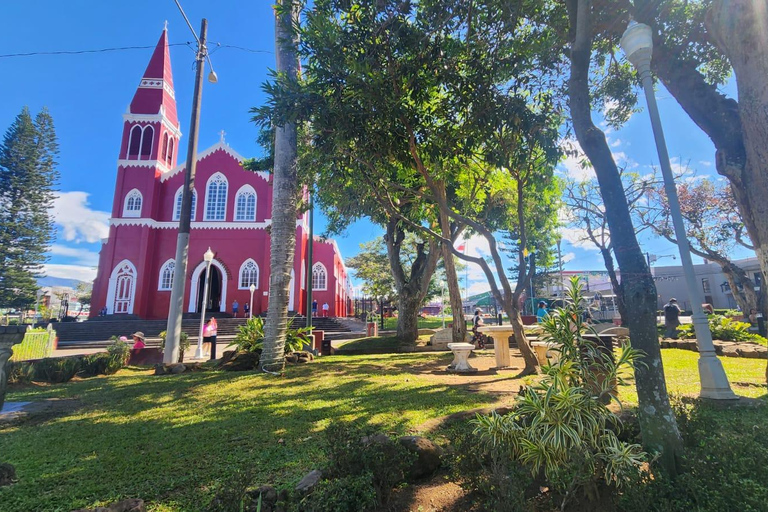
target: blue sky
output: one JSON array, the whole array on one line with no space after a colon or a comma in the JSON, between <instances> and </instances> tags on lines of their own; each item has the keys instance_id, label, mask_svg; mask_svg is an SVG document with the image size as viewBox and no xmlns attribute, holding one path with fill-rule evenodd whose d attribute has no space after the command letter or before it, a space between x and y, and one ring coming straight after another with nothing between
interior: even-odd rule
<instances>
[{"instance_id":1,"label":"blue sky","mask_svg":"<svg viewBox=\"0 0 768 512\"><path fill-rule=\"evenodd\" d=\"M111 208L123 115L152 53L152 48L87 54L0 58L5 79L0 82L0 131L4 132L25 104L35 112L46 105L53 115L60 143L61 194L55 210L59 236L52 248L48 272L49 276L91 279ZM218 141L220 129L225 131L227 142L241 154L254 157L262 152L255 142L257 131L247 110L263 102L261 87L274 63L274 26L271 2L208 2L201 0L183 0L184 8L197 31L203 15L209 19L209 47L219 83L204 86L199 148L203 149ZM191 35L172 0L136 0L129 2L108 2L43 0L36 2L3 2L0 6L3 29L0 33L0 54L70 50L87 50L132 46L154 46L167 19L171 44L193 41ZM657 94L671 156L676 164L688 164L700 174L714 174L714 147L663 88ZM607 134L619 161L642 173L658 162L646 111L635 114L623 129ZM191 48L182 44L171 48L177 102L182 133L188 133L195 56ZM568 242L568 232L563 247L567 270L598 270L603 268L596 250ZM358 251L359 244L382 234L382 229L361 220L336 241L347 259ZM648 236L640 237L646 251L660 255L672 255L676 247ZM470 271L470 292L487 288L478 269ZM561 172L573 175L584 173L572 159L561 164ZM468 251L483 254L483 244L472 240ZM321 231L325 223L321 216L316 216L316 231ZM243 47L252 51L217 46L217 43ZM724 90L733 96L736 87L730 84ZM673 264L672 259L661 259L659 265ZM752 255L744 251L735 256L744 257Z\"/></svg>"}]
</instances>

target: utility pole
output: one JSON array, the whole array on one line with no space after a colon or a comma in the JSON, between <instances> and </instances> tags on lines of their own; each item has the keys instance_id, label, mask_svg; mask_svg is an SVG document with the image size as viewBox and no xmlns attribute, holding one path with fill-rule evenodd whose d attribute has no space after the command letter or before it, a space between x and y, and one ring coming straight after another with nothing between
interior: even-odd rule
<instances>
[{"instance_id":1,"label":"utility pole","mask_svg":"<svg viewBox=\"0 0 768 512\"><path fill-rule=\"evenodd\" d=\"M182 190L182 200L176 250L174 274L167 326L167 336L163 359L164 363L171 364L178 361L185 289L187 271L190 229L191 204L196 168L196 160L204 67L207 51L206 42L208 21L203 18L198 43L196 58L196 73L190 127L190 132L186 163L184 186ZM212 71L209 81L215 82L215 75Z\"/></svg>"},{"instance_id":2,"label":"utility pole","mask_svg":"<svg viewBox=\"0 0 768 512\"><path fill-rule=\"evenodd\" d=\"M313 284L313 277L312 273L313 265L313 209L313 192L310 188L309 195L309 219L307 259L306 272L306 312L306 328L312 328L312 318Z\"/></svg>"},{"instance_id":3,"label":"utility pole","mask_svg":"<svg viewBox=\"0 0 768 512\"><path fill-rule=\"evenodd\" d=\"M559 268L560 292L561 298L565 296L564 292L565 288L564 278L563 273L563 262L561 252L561 238L558 238L557 243Z\"/></svg>"}]
</instances>

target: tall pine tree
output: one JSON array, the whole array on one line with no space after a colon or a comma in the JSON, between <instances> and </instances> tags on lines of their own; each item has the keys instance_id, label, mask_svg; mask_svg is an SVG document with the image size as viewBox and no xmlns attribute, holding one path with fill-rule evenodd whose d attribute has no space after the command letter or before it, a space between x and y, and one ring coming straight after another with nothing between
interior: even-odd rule
<instances>
[{"instance_id":1,"label":"tall pine tree","mask_svg":"<svg viewBox=\"0 0 768 512\"><path fill-rule=\"evenodd\" d=\"M51 115L45 107L33 120L28 108L24 107L4 136L0 149L0 307L25 308L34 302L37 288L36 279L42 275L42 264L47 260L46 253L55 236L55 228L50 213L59 176L57 169L58 144Z\"/></svg>"}]
</instances>

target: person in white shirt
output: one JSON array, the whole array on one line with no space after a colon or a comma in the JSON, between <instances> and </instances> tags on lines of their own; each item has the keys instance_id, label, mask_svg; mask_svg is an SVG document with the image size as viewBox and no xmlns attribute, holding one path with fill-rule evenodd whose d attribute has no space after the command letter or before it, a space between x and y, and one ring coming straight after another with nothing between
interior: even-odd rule
<instances>
[{"instance_id":1,"label":"person in white shirt","mask_svg":"<svg viewBox=\"0 0 768 512\"><path fill-rule=\"evenodd\" d=\"M329 304L326 302L325 302L322 307L323 313L323 317L327 317L328 315L329 308Z\"/></svg>"}]
</instances>

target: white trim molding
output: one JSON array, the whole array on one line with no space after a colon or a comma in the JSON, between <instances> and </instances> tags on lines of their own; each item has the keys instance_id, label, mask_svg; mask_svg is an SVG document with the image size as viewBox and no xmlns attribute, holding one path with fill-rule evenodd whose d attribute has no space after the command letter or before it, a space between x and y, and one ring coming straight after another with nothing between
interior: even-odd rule
<instances>
[{"instance_id":1,"label":"white trim molding","mask_svg":"<svg viewBox=\"0 0 768 512\"><path fill-rule=\"evenodd\" d=\"M195 269L192 275L190 290L190 299L188 308L188 312L192 313L196 313L196 303L200 277L204 271L207 263L203 260ZM218 260L213 259L210 266L215 266L220 272L222 279L221 295L220 302L220 307L219 311L226 312L227 296L227 275L224 267Z\"/></svg>"},{"instance_id":2,"label":"white trim molding","mask_svg":"<svg viewBox=\"0 0 768 512\"><path fill-rule=\"evenodd\" d=\"M175 134L177 138L181 138L182 134L178 126L174 126L166 116L162 113L154 114L134 114L129 112L123 114L123 122L136 123L161 123L170 131Z\"/></svg>"},{"instance_id":3,"label":"white trim molding","mask_svg":"<svg viewBox=\"0 0 768 512\"><path fill-rule=\"evenodd\" d=\"M250 230L265 229L271 225L271 220L250 223L238 222L212 221L201 221L191 222L191 229L219 229L242 230ZM109 220L110 226L120 227L121 226L135 226L148 227L154 229L178 229L180 223L171 221L157 221L153 219L145 218L112 218Z\"/></svg>"},{"instance_id":4,"label":"white trim molding","mask_svg":"<svg viewBox=\"0 0 768 512\"><path fill-rule=\"evenodd\" d=\"M197 160L198 162L203 159L219 150L223 151L242 164L246 159L225 142L220 140L219 142L197 154ZM186 162L178 165L160 177L161 181L166 181L186 168ZM266 181L269 181L269 173L263 171L259 171L254 173Z\"/></svg>"}]
</instances>

